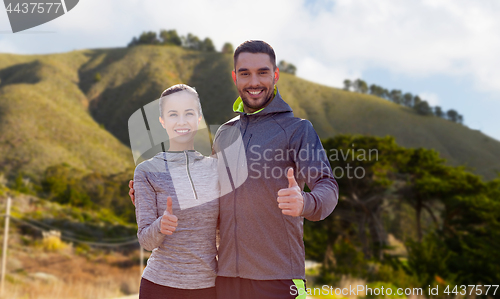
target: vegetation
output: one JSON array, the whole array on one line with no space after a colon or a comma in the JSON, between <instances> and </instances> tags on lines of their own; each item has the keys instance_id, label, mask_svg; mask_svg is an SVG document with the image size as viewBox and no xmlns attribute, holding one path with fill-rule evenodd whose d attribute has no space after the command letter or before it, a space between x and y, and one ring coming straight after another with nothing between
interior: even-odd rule
<instances>
[{"instance_id":1,"label":"vegetation","mask_svg":"<svg viewBox=\"0 0 500 299\"><path fill-rule=\"evenodd\" d=\"M294 75L295 75L297 69L296 66L291 63L289 63L283 60L281 60L278 65L280 72L288 73Z\"/></svg>"},{"instance_id":2,"label":"vegetation","mask_svg":"<svg viewBox=\"0 0 500 299\"><path fill-rule=\"evenodd\" d=\"M413 108L418 113L425 116L434 115L441 118L447 119L453 122L463 124L463 116L459 114L456 110L451 109L444 113L440 106L432 107L429 104L426 100L422 100L418 95L413 95L410 93L404 93L400 90L395 89L390 91L380 86L373 84L369 86L366 82L360 79L353 81L346 79L344 82L344 90L367 94L367 93L393 102L405 106Z\"/></svg>"},{"instance_id":3,"label":"vegetation","mask_svg":"<svg viewBox=\"0 0 500 299\"><path fill-rule=\"evenodd\" d=\"M205 118L209 125L218 125L233 117L232 104L238 94L230 75L233 63L231 56L215 52L192 51L176 46L160 47L147 44L128 48L75 51L61 54L41 55L22 55L0 54L0 95L0 127L2 131L0 138L0 168L10 187L19 172L22 177L38 184L46 168L63 162L89 173L95 171L109 174L121 172L134 166L129 148L128 119L133 112L154 100L166 87L182 82L195 86L200 95ZM451 165L463 165L488 179L495 177L500 168L500 142L479 132L436 117L426 117L417 113L414 109L387 101L373 95L349 92L313 83L283 72L278 83L279 92L292 108L296 116L311 120L322 139L339 134L359 134L375 136L394 136L398 144L411 148L419 147L436 149Z\"/></svg>"},{"instance_id":4,"label":"vegetation","mask_svg":"<svg viewBox=\"0 0 500 299\"><path fill-rule=\"evenodd\" d=\"M221 52L225 54L232 54L234 53L234 49L232 44L227 42L223 45Z\"/></svg>"},{"instance_id":5,"label":"vegetation","mask_svg":"<svg viewBox=\"0 0 500 299\"><path fill-rule=\"evenodd\" d=\"M165 30L161 29L159 35L153 31L143 32L138 38L134 37L127 47L131 47L139 45L171 45L182 46L183 48L200 51L207 52L215 52L215 47L211 39L208 37L202 40L198 37L190 33L186 36L179 36L175 30ZM232 44L226 43L223 47L222 52L225 53L232 53Z\"/></svg>"},{"instance_id":6,"label":"vegetation","mask_svg":"<svg viewBox=\"0 0 500 299\"><path fill-rule=\"evenodd\" d=\"M343 176L337 171L337 177L341 192L341 198L334 213L322 222L305 222L306 256L322 263L320 282L325 283L337 283L343 274L361 278L373 283L378 281L389 282L398 287L423 287L443 283L448 285L493 284L500 279L500 259L495 253L500 244L500 177L488 182L460 167L447 166L434 150L404 148L396 144L393 137L382 138L344 135L322 141L327 153L338 151L349 154L329 158L333 170L344 170ZM388 239L389 233L405 242L407 254L391 254ZM346 171L350 166L358 176L349 178ZM377 155L368 156L369 150L377 149Z\"/></svg>"}]
</instances>

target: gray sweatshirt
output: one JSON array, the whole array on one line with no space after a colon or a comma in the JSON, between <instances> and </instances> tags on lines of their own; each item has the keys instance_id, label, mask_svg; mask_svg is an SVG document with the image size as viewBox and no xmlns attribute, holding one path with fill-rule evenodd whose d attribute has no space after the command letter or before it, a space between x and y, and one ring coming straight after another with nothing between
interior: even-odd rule
<instances>
[{"instance_id":1,"label":"gray sweatshirt","mask_svg":"<svg viewBox=\"0 0 500 299\"><path fill-rule=\"evenodd\" d=\"M139 164L135 170L134 179L134 185L136 201L136 217L138 225L138 238L141 245L147 250L152 251L142 277L154 283L165 286L184 289L196 289L214 287L217 269L216 228L219 211L219 191L216 159L207 157L195 151L184 151L182 152L162 152L150 159ZM172 196L173 214L178 217L178 225L173 235L165 235L160 232L161 218L167 206L167 196Z\"/></svg>"},{"instance_id":2,"label":"gray sweatshirt","mask_svg":"<svg viewBox=\"0 0 500 299\"><path fill-rule=\"evenodd\" d=\"M313 221L322 220L332 213L338 201L339 190L326 154L318 137L310 121L294 117L292 110L276 90L275 98L262 110L253 114L248 114L238 111L240 115L222 125L214 137L214 154L218 154L220 183L222 192L220 199L220 240L218 264L219 268L218 276L235 277L259 280L290 279L305 279L305 250L303 240L303 218ZM301 189L307 184L312 192L301 192L305 200L301 217L285 216L278 206L277 198L279 189L288 188L287 170L291 166L294 170L294 175ZM235 103L234 108L242 107L240 98ZM243 176L242 170L249 172ZM231 192L223 191L232 188Z\"/></svg>"}]
</instances>

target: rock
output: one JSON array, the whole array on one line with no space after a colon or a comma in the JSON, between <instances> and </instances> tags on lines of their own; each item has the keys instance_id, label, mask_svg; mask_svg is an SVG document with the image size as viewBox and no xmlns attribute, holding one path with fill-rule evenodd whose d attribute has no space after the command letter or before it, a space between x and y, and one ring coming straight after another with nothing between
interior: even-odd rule
<instances>
[{"instance_id":1,"label":"rock","mask_svg":"<svg viewBox=\"0 0 500 299\"><path fill-rule=\"evenodd\" d=\"M35 272L37 273L33 273L29 274L29 277L33 278L33 279L42 281L48 283L58 282L60 280L54 275L42 272Z\"/></svg>"}]
</instances>

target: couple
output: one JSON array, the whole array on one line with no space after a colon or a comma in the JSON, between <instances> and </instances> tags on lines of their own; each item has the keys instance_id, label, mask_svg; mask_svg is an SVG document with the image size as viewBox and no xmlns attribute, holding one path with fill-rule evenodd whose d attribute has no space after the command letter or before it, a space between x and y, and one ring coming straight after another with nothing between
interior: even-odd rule
<instances>
[{"instance_id":1,"label":"couple","mask_svg":"<svg viewBox=\"0 0 500 299\"><path fill-rule=\"evenodd\" d=\"M294 117L291 108L281 97L275 85L279 78L274 49L264 41L247 41L240 45L234 53L234 68L232 75L240 96L232 107L239 115L221 126L214 137L212 157L206 157L194 150L194 135L202 118L201 106L196 91L191 87L181 84L170 87L162 93L160 100L160 122L167 132L170 142L169 149L138 165L135 171L134 181L129 184L131 197L136 207L139 241L144 248L153 251L142 276L139 298L213 298L224 299L247 298L300 298L298 289L304 290L305 268L305 253L303 241L303 218L316 221L326 218L334 209L338 200L338 187L318 136L309 121ZM219 248L216 247L216 227L220 233ZM302 191L305 183L311 192Z\"/></svg>"}]
</instances>

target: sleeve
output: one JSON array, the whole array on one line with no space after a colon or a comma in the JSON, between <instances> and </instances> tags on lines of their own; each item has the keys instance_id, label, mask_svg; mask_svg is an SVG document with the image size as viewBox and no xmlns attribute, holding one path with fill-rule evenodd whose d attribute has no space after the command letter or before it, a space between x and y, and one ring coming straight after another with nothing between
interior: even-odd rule
<instances>
[{"instance_id":1,"label":"sleeve","mask_svg":"<svg viewBox=\"0 0 500 299\"><path fill-rule=\"evenodd\" d=\"M139 167L137 167L134 174L134 185L136 201L136 216L138 227L138 231L137 235L140 243L143 248L150 251L160 246L163 242L165 235L160 232L162 216L157 217L159 215L156 202L156 193L145 171Z\"/></svg>"},{"instance_id":2,"label":"sleeve","mask_svg":"<svg viewBox=\"0 0 500 299\"><path fill-rule=\"evenodd\" d=\"M325 151L320 140L311 123L307 120L301 120L299 128L294 132L290 138L290 147L295 153L295 164L296 170L295 175L298 182L305 182L311 191L307 192L301 191L305 202L301 216L309 220L314 221L322 220L332 213L338 202L339 192L338 184L333 175L332 170ZM299 183L302 187L304 185Z\"/></svg>"}]
</instances>

